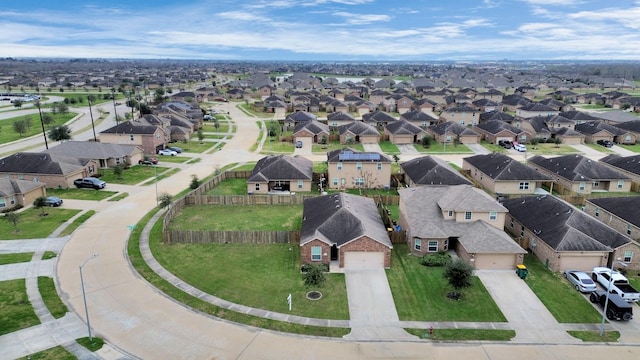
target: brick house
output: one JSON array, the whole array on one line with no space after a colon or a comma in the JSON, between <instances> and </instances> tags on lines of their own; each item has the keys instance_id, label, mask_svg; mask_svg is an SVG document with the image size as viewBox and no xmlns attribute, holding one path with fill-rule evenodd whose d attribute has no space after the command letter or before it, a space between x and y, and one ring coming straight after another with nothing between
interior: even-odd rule
<instances>
[{"instance_id":1,"label":"brick house","mask_svg":"<svg viewBox=\"0 0 640 360\"><path fill-rule=\"evenodd\" d=\"M335 189L360 188L366 189L383 188L390 188L391 172L391 159L386 156L376 152L361 152L348 148L331 151L327 154L328 172L328 189Z\"/></svg>"},{"instance_id":2,"label":"brick house","mask_svg":"<svg viewBox=\"0 0 640 360\"><path fill-rule=\"evenodd\" d=\"M537 188L541 187L543 182L547 182L551 181L551 177L538 172L514 159L506 155L498 153L491 153L493 154L479 155L464 158L462 168L489 192L495 194L503 194L530 195L534 193Z\"/></svg>"},{"instance_id":3,"label":"brick house","mask_svg":"<svg viewBox=\"0 0 640 360\"><path fill-rule=\"evenodd\" d=\"M585 212L600 221L611 227L617 231L630 237L636 241L640 241L640 197L632 196L626 197L596 198L586 199ZM627 259L622 261L628 262Z\"/></svg>"},{"instance_id":4,"label":"brick house","mask_svg":"<svg viewBox=\"0 0 640 360\"><path fill-rule=\"evenodd\" d=\"M25 180L7 179L0 179L0 211L11 209L17 206L25 207L33 203L35 199L42 196L46 196L46 191L44 183Z\"/></svg>"},{"instance_id":5,"label":"brick house","mask_svg":"<svg viewBox=\"0 0 640 360\"><path fill-rule=\"evenodd\" d=\"M104 143L121 144L136 145L143 149L145 154L156 154L158 150L162 149L169 143L170 137L162 128L152 125L138 125L130 120L119 124L101 132L99 135L99 142Z\"/></svg>"}]
</instances>

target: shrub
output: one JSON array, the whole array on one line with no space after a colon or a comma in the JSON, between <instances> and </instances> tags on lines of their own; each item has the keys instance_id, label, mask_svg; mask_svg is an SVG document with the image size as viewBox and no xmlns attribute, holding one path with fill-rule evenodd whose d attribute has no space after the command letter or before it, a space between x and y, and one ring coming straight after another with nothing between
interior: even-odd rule
<instances>
[{"instance_id":1,"label":"shrub","mask_svg":"<svg viewBox=\"0 0 640 360\"><path fill-rule=\"evenodd\" d=\"M324 269L326 268L326 264L309 263L305 265L306 269L302 275L303 280L306 287L321 287L324 283L326 279Z\"/></svg>"},{"instance_id":2,"label":"shrub","mask_svg":"<svg viewBox=\"0 0 640 360\"><path fill-rule=\"evenodd\" d=\"M451 256L448 252L444 251L438 251L440 252L425 255L421 260L421 264L425 266L444 266L451 261Z\"/></svg>"}]
</instances>

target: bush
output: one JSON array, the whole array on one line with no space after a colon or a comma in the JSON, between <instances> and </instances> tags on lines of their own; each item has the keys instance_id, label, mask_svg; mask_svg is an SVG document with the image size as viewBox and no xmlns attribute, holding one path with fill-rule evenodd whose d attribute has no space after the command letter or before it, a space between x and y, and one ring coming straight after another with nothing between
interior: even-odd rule
<instances>
[{"instance_id":1,"label":"bush","mask_svg":"<svg viewBox=\"0 0 640 360\"><path fill-rule=\"evenodd\" d=\"M440 266L444 266L451 261L451 256L448 252L444 251L438 251L440 252L425 255L421 260L421 264L425 266L431 266L435 267Z\"/></svg>"},{"instance_id":2,"label":"bush","mask_svg":"<svg viewBox=\"0 0 640 360\"><path fill-rule=\"evenodd\" d=\"M303 280L306 287L322 287L326 279L324 269L326 268L326 264L310 263L305 265L306 269L302 275Z\"/></svg>"}]
</instances>

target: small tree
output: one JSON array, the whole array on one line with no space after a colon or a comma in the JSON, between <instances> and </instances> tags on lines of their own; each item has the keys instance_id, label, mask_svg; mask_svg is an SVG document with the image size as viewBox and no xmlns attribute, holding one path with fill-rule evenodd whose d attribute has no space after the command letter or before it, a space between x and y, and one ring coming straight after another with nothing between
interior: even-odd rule
<instances>
[{"instance_id":1,"label":"small tree","mask_svg":"<svg viewBox=\"0 0 640 360\"><path fill-rule=\"evenodd\" d=\"M461 296L459 290L471 286L471 278L473 271L473 267L463 260L458 258L456 258L445 265L444 276L450 285L454 288L453 292L448 293L448 297L458 300Z\"/></svg>"},{"instance_id":2,"label":"small tree","mask_svg":"<svg viewBox=\"0 0 640 360\"><path fill-rule=\"evenodd\" d=\"M49 138L50 138L55 141L60 141L69 140L72 138L71 135L71 129L65 125L60 125L62 126L55 127L51 129L48 133Z\"/></svg>"},{"instance_id":3,"label":"small tree","mask_svg":"<svg viewBox=\"0 0 640 360\"><path fill-rule=\"evenodd\" d=\"M400 159L397 154L393 154L392 157L393 160L396 164L397 166Z\"/></svg>"},{"instance_id":4,"label":"small tree","mask_svg":"<svg viewBox=\"0 0 640 360\"><path fill-rule=\"evenodd\" d=\"M13 224L14 228L14 232L18 232L18 225L20 221L20 214L17 213L13 211L12 211L5 214L5 218L11 223Z\"/></svg>"},{"instance_id":5,"label":"small tree","mask_svg":"<svg viewBox=\"0 0 640 360\"><path fill-rule=\"evenodd\" d=\"M422 137L421 141L421 145L425 148L430 148L431 142L432 140L431 136L427 135L426 135Z\"/></svg>"},{"instance_id":6,"label":"small tree","mask_svg":"<svg viewBox=\"0 0 640 360\"><path fill-rule=\"evenodd\" d=\"M17 120L12 123L13 130L18 133L21 138L26 131L27 129L26 123L23 121L25 120Z\"/></svg>"},{"instance_id":7,"label":"small tree","mask_svg":"<svg viewBox=\"0 0 640 360\"><path fill-rule=\"evenodd\" d=\"M122 179L123 168L121 165L117 165L113 168L113 172L117 179Z\"/></svg>"},{"instance_id":8,"label":"small tree","mask_svg":"<svg viewBox=\"0 0 640 360\"><path fill-rule=\"evenodd\" d=\"M200 185L200 181L196 175L192 175L192 179L190 184L190 188L193 189L197 189Z\"/></svg>"},{"instance_id":9,"label":"small tree","mask_svg":"<svg viewBox=\"0 0 640 360\"><path fill-rule=\"evenodd\" d=\"M309 263L309 264L304 265L302 277L303 277L304 285L307 287L322 287L326 279L324 271L324 264Z\"/></svg>"},{"instance_id":10,"label":"small tree","mask_svg":"<svg viewBox=\"0 0 640 360\"><path fill-rule=\"evenodd\" d=\"M55 121L53 117L50 113L43 113L42 118L42 123L48 127Z\"/></svg>"},{"instance_id":11,"label":"small tree","mask_svg":"<svg viewBox=\"0 0 640 360\"><path fill-rule=\"evenodd\" d=\"M21 108L23 104L23 101L21 100L14 100L13 103L14 107L19 108Z\"/></svg>"},{"instance_id":12,"label":"small tree","mask_svg":"<svg viewBox=\"0 0 640 360\"><path fill-rule=\"evenodd\" d=\"M197 134L198 138L200 143L202 144L204 139L204 134L202 130L203 129L198 129Z\"/></svg>"},{"instance_id":13,"label":"small tree","mask_svg":"<svg viewBox=\"0 0 640 360\"><path fill-rule=\"evenodd\" d=\"M46 205L46 197L42 196L40 196L34 200L33 206L37 209L42 209L41 216L44 216L45 214L44 208Z\"/></svg>"},{"instance_id":14,"label":"small tree","mask_svg":"<svg viewBox=\"0 0 640 360\"><path fill-rule=\"evenodd\" d=\"M557 137L554 139L555 147L559 147L559 146L562 142L561 138L559 137Z\"/></svg>"},{"instance_id":15,"label":"small tree","mask_svg":"<svg viewBox=\"0 0 640 360\"><path fill-rule=\"evenodd\" d=\"M159 206L162 208L168 207L172 202L172 195L171 195L167 193L162 193L158 198L159 202Z\"/></svg>"}]
</instances>

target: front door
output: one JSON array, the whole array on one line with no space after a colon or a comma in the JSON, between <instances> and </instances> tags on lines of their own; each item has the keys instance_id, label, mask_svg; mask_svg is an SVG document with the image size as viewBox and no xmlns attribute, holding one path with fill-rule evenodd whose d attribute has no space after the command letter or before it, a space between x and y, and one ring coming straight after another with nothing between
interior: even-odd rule
<instances>
[{"instance_id":1,"label":"front door","mask_svg":"<svg viewBox=\"0 0 640 360\"><path fill-rule=\"evenodd\" d=\"M338 259L338 252L337 245L335 244L333 244L331 248L331 261L337 261Z\"/></svg>"}]
</instances>

